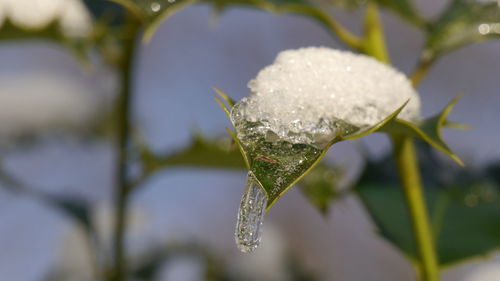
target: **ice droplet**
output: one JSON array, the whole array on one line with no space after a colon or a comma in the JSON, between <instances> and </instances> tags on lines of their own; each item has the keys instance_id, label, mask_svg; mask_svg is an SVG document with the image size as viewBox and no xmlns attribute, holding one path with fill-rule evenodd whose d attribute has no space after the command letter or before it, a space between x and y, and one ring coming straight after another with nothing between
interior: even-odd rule
<instances>
[{"instance_id":1,"label":"ice droplet","mask_svg":"<svg viewBox=\"0 0 500 281\"><path fill-rule=\"evenodd\" d=\"M248 172L246 185L244 193L242 197L238 213L235 234L235 240L238 248L245 253L251 252L259 246L261 239L262 227L265 211L267 204L267 195L263 188L259 186L252 172Z\"/></svg>"},{"instance_id":2,"label":"ice droplet","mask_svg":"<svg viewBox=\"0 0 500 281\"><path fill-rule=\"evenodd\" d=\"M161 4L157 2L153 2L152 4L151 2L151 10L154 12L159 12L161 8Z\"/></svg>"}]
</instances>

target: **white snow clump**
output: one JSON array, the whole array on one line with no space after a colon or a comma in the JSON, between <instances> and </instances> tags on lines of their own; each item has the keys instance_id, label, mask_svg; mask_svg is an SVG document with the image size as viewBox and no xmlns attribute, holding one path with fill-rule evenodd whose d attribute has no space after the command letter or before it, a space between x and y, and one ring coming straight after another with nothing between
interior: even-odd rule
<instances>
[{"instance_id":1,"label":"white snow clump","mask_svg":"<svg viewBox=\"0 0 500 281\"><path fill-rule=\"evenodd\" d=\"M5 20L9 19L15 26L28 29L35 29L43 27L47 25L54 20L58 20L63 33L67 36L74 37L79 37L87 35L91 27L91 17L83 2L79 0L0 0L0 29Z\"/></svg>"},{"instance_id":2,"label":"white snow clump","mask_svg":"<svg viewBox=\"0 0 500 281\"><path fill-rule=\"evenodd\" d=\"M230 118L237 129L239 138L244 140L249 131L259 133L269 141L281 140L296 143L310 144L322 148L342 130L354 126L360 128L371 126L381 121L408 100L410 101L398 117L410 121L420 120L420 100L418 94L406 76L392 67L367 56L323 47L308 47L299 49L282 51L277 57L274 63L261 70L255 79L248 83L252 95L242 99L233 108Z\"/></svg>"}]
</instances>

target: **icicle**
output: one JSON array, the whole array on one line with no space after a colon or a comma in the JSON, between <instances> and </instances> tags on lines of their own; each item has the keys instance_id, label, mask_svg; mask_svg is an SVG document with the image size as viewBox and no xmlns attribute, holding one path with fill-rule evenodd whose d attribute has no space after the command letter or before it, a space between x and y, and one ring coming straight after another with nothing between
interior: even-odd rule
<instances>
[{"instance_id":1,"label":"icicle","mask_svg":"<svg viewBox=\"0 0 500 281\"><path fill-rule=\"evenodd\" d=\"M238 247L243 253L251 252L257 248L261 241L262 225L267 204L267 194L257 183L255 177L252 172L248 172L246 185L244 193L242 197L238 213L235 234L235 240Z\"/></svg>"}]
</instances>

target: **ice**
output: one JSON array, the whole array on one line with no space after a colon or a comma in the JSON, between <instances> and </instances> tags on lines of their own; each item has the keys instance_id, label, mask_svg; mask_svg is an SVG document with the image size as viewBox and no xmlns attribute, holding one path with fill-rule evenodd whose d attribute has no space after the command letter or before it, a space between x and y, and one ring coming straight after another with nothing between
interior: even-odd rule
<instances>
[{"instance_id":1,"label":"ice","mask_svg":"<svg viewBox=\"0 0 500 281\"><path fill-rule=\"evenodd\" d=\"M345 135L375 124L387 117L409 99L409 103L398 117L411 121L418 121L420 116L420 103L418 95L407 78L395 69L366 56L320 47L311 47L281 52L273 64L264 68L255 79L248 83L252 95L242 99L234 105L231 111L231 120L236 129L238 137L251 165L238 214L235 237L239 249L244 252L250 252L257 248L260 242L262 224L268 201L272 204L321 157L323 149L338 135Z\"/></svg>"},{"instance_id":2,"label":"ice","mask_svg":"<svg viewBox=\"0 0 500 281\"><path fill-rule=\"evenodd\" d=\"M260 243L262 234L262 227L266 206L267 208L267 195L263 188L259 186L252 172L249 172L247 178L247 182L244 193L242 197L238 214L235 235L235 240L238 247L243 253L251 252L257 248Z\"/></svg>"},{"instance_id":3,"label":"ice","mask_svg":"<svg viewBox=\"0 0 500 281\"><path fill-rule=\"evenodd\" d=\"M420 101L417 93L406 76L390 66L364 55L321 47L308 47L295 50L287 50L279 53L274 63L261 70L255 79L248 83L252 95L241 100L232 108L231 119L237 130L238 137L245 145L252 140L247 137L249 124L252 124L251 132L265 136L267 141L287 141L291 143L309 144L319 148L324 148L328 142L342 131L354 130L373 125L386 117L408 100L408 104L398 117L412 122L420 119Z\"/></svg>"}]
</instances>

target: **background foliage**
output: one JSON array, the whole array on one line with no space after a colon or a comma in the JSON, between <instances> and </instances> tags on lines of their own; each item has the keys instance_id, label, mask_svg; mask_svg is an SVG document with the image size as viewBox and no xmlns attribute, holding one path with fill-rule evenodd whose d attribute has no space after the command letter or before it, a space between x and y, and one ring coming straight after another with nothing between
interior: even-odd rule
<instances>
[{"instance_id":1,"label":"background foliage","mask_svg":"<svg viewBox=\"0 0 500 281\"><path fill-rule=\"evenodd\" d=\"M450 52L473 43L499 38L500 10L496 1L453 0L434 18L424 18L411 0L339 1L272 0L180 0L161 4L157 1L119 0L112 1L87 0L86 3L96 20L93 30L87 38L68 38L61 33L57 21L37 29L26 29L16 26L7 20L0 29L0 39L6 41L38 38L60 43L74 54L84 65L90 63L89 52L95 52L122 75L122 90L112 110L93 129L99 138L107 138L117 142L122 154L120 165L127 166L125 162L133 162L140 167L140 174L129 181L126 169L121 176L126 186L123 197L131 196L140 185L158 171L175 167L193 167L207 169L244 170L245 165L237 145L231 138L208 138L195 133L192 142L176 152L163 155L153 152L141 138L141 128L128 128L131 124L123 118L130 115L130 105L122 100L132 94L130 82L137 36L147 42L153 37L157 27L177 12L193 4L210 5L220 17L225 10L236 8L250 8L272 13L298 15L318 23L349 48L371 55L384 54L386 50L377 49L374 34L384 32L373 28L379 17L370 14L370 7L379 7L398 16L422 32L426 38L411 79L417 84L436 61ZM430 146L438 149L460 163L459 159L442 140L440 131L442 126L461 127L445 119L451 106L440 114L428 119L420 128L398 121L387 123L381 131L408 132L423 140L418 149L425 182L427 201L436 238L440 265L446 266L491 252L500 245L500 217L498 163L492 163L483 169L451 168L445 160L439 160ZM416 252L403 195L397 184L391 157L385 156L379 159L366 159L365 167L357 179L344 188L337 184L345 172L342 168L322 161L298 183L302 193L321 214L328 215L330 205L343 196L358 196L376 224L379 235L391 243L412 260L416 260ZM199 245L187 245L161 248L150 254L148 259L128 270L141 280L151 280L163 261L176 254L200 256L206 265L206 280L234 280L224 272L223 262ZM91 241L97 237L90 215L93 206L77 198L64 198L38 191L4 171L0 175L0 180L13 191L36 197L65 214L83 228ZM346 29L329 10L332 9L367 10L365 26L361 35ZM116 260L105 261L99 270L104 278L121 281L123 272L116 272ZM291 260L290 267L294 280L314 280L309 273L304 272ZM113 259L123 259L122 253Z\"/></svg>"}]
</instances>

